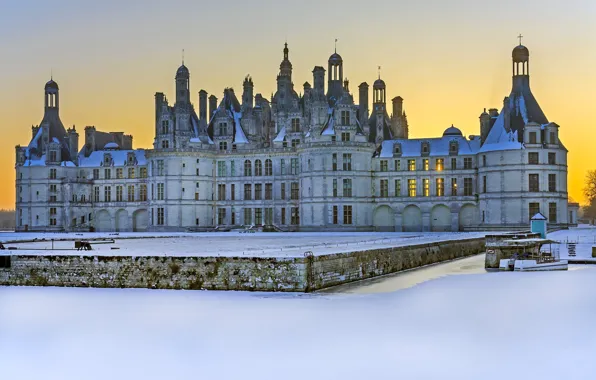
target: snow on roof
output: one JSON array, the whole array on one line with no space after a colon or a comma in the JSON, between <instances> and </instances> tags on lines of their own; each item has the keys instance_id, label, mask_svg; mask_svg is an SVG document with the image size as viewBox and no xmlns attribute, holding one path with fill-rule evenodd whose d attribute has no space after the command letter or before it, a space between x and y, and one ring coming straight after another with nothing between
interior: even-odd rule
<instances>
[{"instance_id":1,"label":"snow on roof","mask_svg":"<svg viewBox=\"0 0 596 380\"><path fill-rule=\"evenodd\" d=\"M54 143L59 143L57 144L61 143L59 141L56 137L53 137L52 140Z\"/></svg>"},{"instance_id":2,"label":"snow on roof","mask_svg":"<svg viewBox=\"0 0 596 380\"><path fill-rule=\"evenodd\" d=\"M23 165L24 166L45 166L46 156L47 155L42 155L41 157L33 159L27 159Z\"/></svg>"},{"instance_id":3,"label":"snow on roof","mask_svg":"<svg viewBox=\"0 0 596 380\"><path fill-rule=\"evenodd\" d=\"M42 128L38 128L38 130L36 134L29 144L25 151L25 156L27 159L31 159L30 153L30 149L33 148L37 149L38 147L38 142L41 137L42 133Z\"/></svg>"},{"instance_id":4,"label":"snow on roof","mask_svg":"<svg viewBox=\"0 0 596 380\"><path fill-rule=\"evenodd\" d=\"M543 214L539 212L540 213L535 214L531 219L532 220L547 220L547 219Z\"/></svg>"},{"instance_id":5,"label":"snow on roof","mask_svg":"<svg viewBox=\"0 0 596 380\"><path fill-rule=\"evenodd\" d=\"M125 166L127 161L127 157L129 152L134 152L136 160L136 165L146 165L147 163L145 156L145 151L141 149L137 150L125 150L105 151L101 150L92 152L89 157L85 157L82 155L79 156L79 167L98 167L102 166L103 161L105 152L111 155L113 162L113 166Z\"/></svg>"},{"instance_id":6,"label":"snow on roof","mask_svg":"<svg viewBox=\"0 0 596 380\"><path fill-rule=\"evenodd\" d=\"M283 142L285 139L286 133L286 129L287 128L283 127L282 128L276 137L273 141L274 142Z\"/></svg>"},{"instance_id":7,"label":"snow on roof","mask_svg":"<svg viewBox=\"0 0 596 380\"><path fill-rule=\"evenodd\" d=\"M429 152L429 156L449 156L450 141L458 141L458 155L471 155L477 153L479 143L475 140L468 141L467 139L461 136L444 136L446 137L427 139L410 139L386 140L382 142L381 151L379 157L394 157L394 145L401 144L401 157L420 157L422 150L422 144L428 142L430 147Z\"/></svg>"},{"instance_id":8,"label":"snow on roof","mask_svg":"<svg viewBox=\"0 0 596 380\"><path fill-rule=\"evenodd\" d=\"M120 146L116 143L114 142L110 142L106 144L105 143L104 149L118 149L119 147Z\"/></svg>"},{"instance_id":9,"label":"snow on roof","mask_svg":"<svg viewBox=\"0 0 596 380\"><path fill-rule=\"evenodd\" d=\"M322 135L335 135L333 109L329 107L328 112L328 119L326 125L323 130L321 134Z\"/></svg>"},{"instance_id":10,"label":"snow on roof","mask_svg":"<svg viewBox=\"0 0 596 380\"><path fill-rule=\"evenodd\" d=\"M234 143L237 144L244 144L248 143L248 140L243 130L241 125L240 120L242 116L242 112L239 112L233 111L233 114L235 126L235 132Z\"/></svg>"},{"instance_id":11,"label":"snow on roof","mask_svg":"<svg viewBox=\"0 0 596 380\"><path fill-rule=\"evenodd\" d=\"M523 145L518 141L517 131L513 132L506 132L504 124L504 110L502 110L496 120L479 152L485 152L523 149Z\"/></svg>"}]
</instances>

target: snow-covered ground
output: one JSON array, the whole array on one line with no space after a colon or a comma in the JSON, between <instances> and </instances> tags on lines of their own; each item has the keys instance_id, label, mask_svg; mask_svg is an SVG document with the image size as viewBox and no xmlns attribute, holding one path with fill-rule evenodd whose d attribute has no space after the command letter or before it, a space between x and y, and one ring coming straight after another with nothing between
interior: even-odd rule
<instances>
[{"instance_id":1,"label":"snow-covered ground","mask_svg":"<svg viewBox=\"0 0 596 380\"><path fill-rule=\"evenodd\" d=\"M118 289L0 287L0 358L2 379L80 380L111 379L243 379L247 380L358 379L593 379L596 373L596 330L593 326L596 309L596 267L586 266L569 272L471 274L445 277L392 293L365 295L316 294L312 295Z\"/></svg>"},{"instance_id":2,"label":"snow-covered ground","mask_svg":"<svg viewBox=\"0 0 596 380\"><path fill-rule=\"evenodd\" d=\"M592 259L592 247L596 245L596 227L587 225L581 225L576 228L572 228L568 230L562 230L548 234L548 238L556 241L559 243L553 247L558 247L561 259L565 259L574 258L568 256L568 243L571 242L576 243L576 254L575 259L578 259L586 261L596 261L596 258Z\"/></svg>"},{"instance_id":3,"label":"snow-covered ground","mask_svg":"<svg viewBox=\"0 0 596 380\"><path fill-rule=\"evenodd\" d=\"M20 248L16 251L4 251L0 254L79 255L83 254L135 256L205 256L288 257L286 258L303 257L306 250L318 255L427 243L483 237L485 233L478 232L468 233L300 233L258 233L221 232L215 233L144 234L140 233L115 234L59 234L9 233L0 234L0 241L19 241L36 239L47 239L43 242L27 242L4 244ZM114 238L116 242L112 244L95 244L92 252L75 251L73 241L56 241L52 243L49 239L81 239L98 237Z\"/></svg>"}]
</instances>

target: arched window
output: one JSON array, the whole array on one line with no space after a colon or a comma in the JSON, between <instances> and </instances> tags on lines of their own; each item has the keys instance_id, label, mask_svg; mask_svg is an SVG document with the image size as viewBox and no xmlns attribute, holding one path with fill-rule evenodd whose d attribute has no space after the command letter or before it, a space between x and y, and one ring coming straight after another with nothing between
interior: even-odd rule
<instances>
[{"instance_id":1,"label":"arched window","mask_svg":"<svg viewBox=\"0 0 596 380\"><path fill-rule=\"evenodd\" d=\"M244 176L252 176L252 168L250 160L245 160L244 165Z\"/></svg>"},{"instance_id":2,"label":"arched window","mask_svg":"<svg viewBox=\"0 0 596 380\"><path fill-rule=\"evenodd\" d=\"M255 163L255 176L262 176L262 164L261 160L256 160Z\"/></svg>"},{"instance_id":3,"label":"arched window","mask_svg":"<svg viewBox=\"0 0 596 380\"><path fill-rule=\"evenodd\" d=\"M165 149L169 148L169 141L167 140L163 140L162 143L162 148Z\"/></svg>"},{"instance_id":4,"label":"arched window","mask_svg":"<svg viewBox=\"0 0 596 380\"><path fill-rule=\"evenodd\" d=\"M266 159L265 162L265 176L272 176L272 162L270 159Z\"/></svg>"}]
</instances>

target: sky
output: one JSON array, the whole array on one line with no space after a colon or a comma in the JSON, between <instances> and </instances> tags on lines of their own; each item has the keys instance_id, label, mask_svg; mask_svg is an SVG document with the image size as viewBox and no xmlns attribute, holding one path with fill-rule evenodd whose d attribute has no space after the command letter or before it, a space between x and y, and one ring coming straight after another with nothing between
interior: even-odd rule
<instances>
[{"instance_id":1,"label":"sky","mask_svg":"<svg viewBox=\"0 0 596 380\"><path fill-rule=\"evenodd\" d=\"M285 40L289 45L295 88L300 91L305 80L312 83L312 68L317 65L324 67L337 39L337 50L344 59L344 76L350 80L351 92L356 94L358 83L375 81L381 65L381 76L387 84L387 98L403 97L412 138L440 136L452 123L466 135L479 134L479 116L484 108L501 108L503 99L511 90L511 52L520 33L530 52L531 89L549 120L560 124L560 137L569 152L569 194L574 200L583 202L582 189L586 170L596 169L593 151L595 134L591 129L592 99L596 81L594 70L596 59L596 2L589 0L417 0L336 1L332 0L271 1L261 0L193 1L133 0L73 1L0 0L0 107L3 137L0 141L0 175L6 179L0 189L0 208L14 208L14 146L29 144L32 125L40 124L43 114L43 88L51 74L60 87L60 117L67 128L75 125L80 134L79 145L83 144L85 126L92 125L103 131L123 131L134 136L134 147L150 149L154 136L154 92L163 92L173 100L174 76L185 51L185 64L190 69L193 103L198 104L198 91L203 89L221 99L224 87L241 88L244 76L252 75L256 93L269 98L274 89Z\"/></svg>"}]
</instances>

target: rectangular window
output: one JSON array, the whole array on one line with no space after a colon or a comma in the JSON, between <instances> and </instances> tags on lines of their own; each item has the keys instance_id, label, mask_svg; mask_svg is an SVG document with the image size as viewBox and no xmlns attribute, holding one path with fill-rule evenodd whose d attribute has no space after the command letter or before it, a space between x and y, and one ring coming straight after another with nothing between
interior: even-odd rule
<instances>
[{"instance_id":1,"label":"rectangular window","mask_svg":"<svg viewBox=\"0 0 596 380\"><path fill-rule=\"evenodd\" d=\"M93 169L93 178L94 180L98 180L99 178L99 169Z\"/></svg>"},{"instance_id":2,"label":"rectangular window","mask_svg":"<svg viewBox=\"0 0 596 380\"><path fill-rule=\"evenodd\" d=\"M395 160L394 163L395 171L400 171L401 169L401 160Z\"/></svg>"},{"instance_id":3,"label":"rectangular window","mask_svg":"<svg viewBox=\"0 0 596 380\"><path fill-rule=\"evenodd\" d=\"M230 170L231 176L235 176L236 174L235 168L235 164L234 161L231 161L230 164Z\"/></svg>"},{"instance_id":4,"label":"rectangular window","mask_svg":"<svg viewBox=\"0 0 596 380\"><path fill-rule=\"evenodd\" d=\"M423 170L428 171L429 169L429 159L423 159Z\"/></svg>"},{"instance_id":5,"label":"rectangular window","mask_svg":"<svg viewBox=\"0 0 596 380\"><path fill-rule=\"evenodd\" d=\"M257 200L262 200L262 184L255 184L255 194L254 199Z\"/></svg>"},{"instance_id":6,"label":"rectangular window","mask_svg":"<svg viewBox=\"0 0 596 380\"><path fill-rule=\"evenodd\" d=\"M141 184L139 190L139 200L142 201L147 201L147 185L145 184Z\"/></svg>"},{"instance_id":7,"label":"rectangular window","mask_svg":"<svg viewBox=\"0 0 596 380\"><path fill-rule=\"evenodd\" d=\"M347 225L351 225L352 223L352 206L350 205L344 205L343 208L343 224Z\"/></svg>"},{"instance_id":8,"label":"rectangular window","mask_svg":"<svg viewBox=\"0 0 596 380\"><path fill-rule=\"evenodd\" d=\"M296 175L299 173L298 168L298 163L299 165L298 158L292 158L291 161L291 173L292 175Z\"/></svg>"},{"instance_id":9,"label":"rectangular window","mask_svg":"<svg viewBox=\"0 0 596 380\"><path fill-rule=\"evenodd\" d=\"M550 132L549 139L550 144L554 144L558 143L556 141L556 136L555 132Z\"/></svg>"},{"instance_id":10,"label":"rectangular window","mask_svg":"<svg viewBox=\"0 0 596 380\"><path fill-rule=\"evenodd\" d=\"M49 179L56 179L57 177L57 173L56 169L50 169L49 174ZM98 173L99 175L99 171L100 170L96 169Z\"/></svg>"},{"instance_id":11,"label":"rectangular window","mask_svg":"<svg viewBox=\"0 0 596 380\"><path fill-rule=\"evenodd\" d=\"M536 132L530 132L529 135L529 143L532 144L536 144L537 142L537 136Z\"/></svg>"},{"instance_id":12,"label":"rectangular window","mask_svg":"<svg viewBox=\"0 0 596 380\"><path fill-rule=\"evenodd\" d=\"M122 202L123 200L123 187L121 186L116 186L116 202Z\"/></svg>"},{"instance_id":13,"label":"rectangular window","mask_svg":"<svg viewBox=\"0 0 596 380\"><path fill-rule=\"evenodd\" d=\"M416 161L412 159L413 160L408 160L408 171L415 171L416 169Z\"/></svg>"},{"instance_id":14,"label":"rectangular window","mask_svg":"<svg viewBox=\"0 0 596 380\"><path fill-rule=\"evenodd\" d=\"M164 184L162 183L158 183L157 186L157 200L164 200Z\"/></svg>"},{"instance_id":15,"label":"rectangular window","mask_svg":"<svg viewBox=\"0 0 596 380\"><path fill-rule=\"evenodd\" d=\"M332 156L332 171L337 171L337 155L335 152Z\"/></svg>"},{"instance_id":16,"label":"rectangular window","mask_svg":"<svg viewBox=\"0 0 596 380\"><path fill-rule=\"evenodd\" d=\"M218 200L225 200L226 198L226 185L224 184L218 184Z\"/></svg>"},{"instance_id":17,"label":"rectangular window","mask_svg":"<svg viewBox=\"0 0 596 380\"><path fill-rule=\"evenodd\" d=\"M291 185L291 199L294 200L298 200L299 198L299 183L297 182L292 182Z\"/></svg>"},{"instance_id":18,"label":"rectangular window","mask_svg":"<svg viewBox=\"0 0 596 380\"><path fill-rule=\"evenodd\" d=\"M293 118L291 121L291 131L295 133L300 132L300 119L298 118Z\"/></svg>"},{"instance_id":19,"label":"rectangular window","mask_svg":"<svg viewBox=\"0 0 596 380\"><path fill-rule=\"evenodd\" d=\"M252 223L252 210L249 208L244 208L244 224L247 225L251 225Z\"/></svg>"},{"instance_id":20,"label":"rectangular window","mask_svg":"<svg viewBox=\"0 0 596 380\"><path fill-rule=\"evenodd\" d=\"M553 152L549 152L548 155L548 164L551 165L556 165L556 153Z\"/></svg>"},{"instance_id":21,"label":"rectangular window","mask_svg":"<svg viewBox=\"0 0 596 380\"><path fill-rule=\"evenodd\" d=\"M286 174L285 165L285 160L283 159L281 159L280 163L281 175L285 175Z\"/></svg>"},{"instance_id":22,"label":"rectangular window","mask_svg":"<svg viewBox=\"0 0 596 380\"><path fill-rule=\"evenodd\" d=\"M337 183L337 179L333 179L333 197L337 197L338 195Z\"/></svg>"},{"instance_id":23,"label":"rectangular window","mask_svg":"<svg viewBox=\"0 0 596 380\"><path fill-rule=\"evenodd\" d=\"M299 210L300 209L296 207L292 207L291 210L291 224L294 225L299 225L300 223Z\"/></svg>"},{"instance_id":24,"label":"rectangular window","mask_svg":"<svg viewBox=\"0 0 596 380\"><path fill-rule=\"evenodd\" d=\"M350 171L352 170L351 159L351 154L343 154L343 170L346 171Z\"/></svg>"},{"instance_id":25,"label":"rectangular window","mask_svg":"<svg viewBox=\"0 0 596 380\"><path fill-rule=\"evenodd\" d=\"M386 160L381 160L380 163L380 171L383 172L387 172L388 170L388 161Z\"/></svg>"},{"instance_id":26,"label":"rectangular window","mask_svg":"<svg viewBox=\"0 0 596 380\"><path fill-rule=\"evenodd\" d=\"M50 215L56 215L57 213L57 209L55 208L50 208Z\"/></svg>"},{"instance_id":27,"label":"rectangular window","mask_svg":"<svg viewBox=\"0 0 596 380\"><path fill-rule=\"evenodd\" d=\"M121 168L117 168L116 171L116 178L118 179L122 179L123 177L123 169Z\"/></svg>"},{"instance_id":28,"label":"rectangular window","mask_svg":"<svg viewBox=\"0 0 596 380\"><path fill-rule=\"evenodd\" d=\"M224 208L218 208L218 225L223 225L225 224L226 214L226 209Z\"/></svg>"},{"instance_id":29,"label":"rectangular window","mask_svg":"<svg viewBox=\"0 0 596 380\"><path fill-rule=\"evenodd\" d=\"M225 176L227 175L226 170L226 162L224 161L218 161L217 164L217 170L218 176Z\"/></svg>"},{"instance_id":30,"label":"rectangular window","mask_svg":"<svg viewBox=\"0 0 596 380\"><path fill-rule=\"evenodd\" d=\"M285 208L281 208L281 224L284 225L286 224L286 210Z\"/></svg>"},{"instance_id":31,"label":"rectangular window","mask_svg":"<svg viewBox=\"0 0 596 380\"><path fill-rule=\"evenodd\" d=\"M341 135L341 141L344 142L349 142L350 140L350 133L348 132L342 132Z\"/></svg>"},{"instance_id":32,"label":"rectangular window","mask_svg":"<svg viewBox=\"0 0 596 380\"><path fill-rule=\"evenodd\" d=\"M234 210L234 208L232 208L231 217L230 225L231 223L231 225L235 225L236 223L236 214Z\"/></svg>"},{"instance_id":33,"label":"rectangular window","mask_svg":"<svg viewBox=\"0 0 596 380\"><path fill-rule=\"evenodd\" d=\"M251 200L252 198L252 185L250 184L244 184L244 200Z\"/></svg>"},{"instance_id":34,"label":"rectangular window","mask_svg":"<svg viewBox=\"0 0 596 380\"><path fill-rule=\"evenodd\" d=\"M164 161L162 160L157 160L157 175L159 176L163 176L164 174ZM198 168L197 170L197 176L198 174Z\"/></svg>"},{"instance_id":35,"label":"rectangular window","mask_svg":"<svg viewBox=\"0 0 596 380\"><path fill-rule=\"evenodd\" d=\"M529 152L528 155L528 164L535 165L535 164L539 164L539 153L537 152Z\"/></svg>"},{"instance_id":36,"label":"rectangular window","mask_svg":"<svg viewBox=\"0 0 596 380\"><path fill-rule=\"evenodd\" d=\"M267 225L272 225L273 223L273 208L266 208L265 211L265 219L264 224Z\"/></svg>"},{"instance_id":37,"label":"rectangular window","mask_svg":"<svg viewBox=\"0 0 596 380\"><path fill-rule=\"evenodd\" d=\"M49 189L50 192L57 192L57 185L55 184L50 184Z\"/></svg>"},{"instance_id":38,"label":"rectangular window","mask_svg":"<svg viewBox=\"0 0 596 380\"><path fill-rule=\"evenodd\" d=\"M157 208L157 225L164 225L164 213L165 209L163 208Z\"/></svg>"},{"instance_id":39,"label":"rectangular window","mask_svg":"<svg viewBox=\"0 0 596 380\"><path fill-rule=\"evenodd\" d=\"M281 183L281 189L280 191L281 199L284 200L286 199L286 185L285 183Z\"/></svg>"},{"instance_id":40,"label":"rectangular window","mask_svg":"<svg viewBox=\"0 0 596 380\"><path fill-rule=\"evenodd\" d=\"M551 223L556 223L557 221L557 203L552 202L554 203L549 203L549 214L548 221Z\"/></svg>"},{"instance_id":41,"label":"rectangular window","mask_svg":"<svg viewBox=\"0 0 596 380\"><path fill-rule=\"evenodd\" d=\"M554 192L558 191L555 189L557 188L556 183L556 174L549 174L548 177L548 186L549 192Z\"/></svg>"},{"instance_id":42,"label":"rectangular window","mask_svg":"<svg viewBox=\"0 0 596 380\"><path fill-rule=\"evenodd\" d=\"M451 170L456 170L457 168L457 159L455 158L451 158Z\"/></svg>"},{"instance_id":43,"label":"rectangular window","mask_svg":"<svg viewBox=\"0 0 596 380\"><path fill-rule=\"evenodd\" d=\"M350 179L343 179L343 197L352 197L352 180Z\"/></svg>"},{"instance_id":44,"label":"rectangular window","mask_svg":"<svg viewBox=\"0 0 596 380\"><path fill-rule=\"evenodd\" d=\"M415 197L417 196L417 192L416 179L408 179L408 196L411 197Z\"/></svg>"},{"instance_id":45,"label":"rectangular window","mask_svg":"<svg viewBox=\"0 0 596 380\"><path fill-rule=\"evenodd\" d=\"M226 151L227 149L227 142L223 141L219 142L219 150L222 151Z\"/></svg>"},{"instance_id":46,"label":"rectangular window","mask_svg":"<svg viewBox=\"0 0 596 380\"><path fill-rule=\"evenodd\" d=\"M423 196L427 197L430 196L430 180L428 179L423 179Z\"/></svg>"},{"instance_id":47,"label":"rectangular window","mask_svg":"<svg viewBox=\"0 0 596 380\"><path fill-rule=\"evenodd\" d=\"M383 179L381 180L380 181L380 196L383 197L387 197L389 196L388 185L388 181L387 179Z\"/></svg>"},{"instance_id":48,"label":"rectangular window","mask_svg":"<svg viewBox=\"0 0 596 380\"><path fill-rule=\"evenodd\" d=\"M104 169L104 178L107 179L111 179L111 169Z\"/></svg>"},{"instance_id":49,"label":"rectangular window","mask_svg":"<svg viewBox=\"0 0 596 380\"><path fill-rule=\"evenodd\" d=\"M147 178L147 168L145 167L141 167L140 170L140 178Z\"/></svg>"},{"instance_id":50,"label":"rectangular window","mask_svg":"<svg viewBox=\"0 0 596 380\"><path fill-rule=\"evenodd\" d=\"M472 196L473 194L473 179L471 178L464 178L464 196Z\"/></svg>"},{"instance_id":51,"label":"rectangular window","mask_svg":"<svg viewBox=\"0 0 596 380\"><path fill-rule=\"evenodd\" d=\"M293 139L292 138L291 143L292 148L293 148L297 147L300 143L300 139Z\"/></svg>"},{"instance_id":52,"label":"rectangular window","mask_svg":"<svg viewBox=\"0 0 596 380\"><path fill-rule=\"evenodd\" d=\"M332 223L334 224L338 224L338 206L333 206L332 215Z\"/></svg>"},{"instance_id":53,"label":"rectangular window","mask_svg":"<svg viewBox=\"0 0 596 380\"><path fill-rule=\"evenodd\" d=\"M530 219L534 216L540 212L540 204L536 202L537 203L531 202L533 203L529 203L529 217Z\"/></svg>"},{"instance_id":54,"label":"rectangular window","mask_svg":"<svg viewBox=\"0 0 596 380\"><path fill-rule=\"evenodd\" d=\"M451 196L457 196L457 189L458 187L457 182L457 178L451 178Z\"/></svg>"},{"instance_id":55,"label":"rectangular window","mask_svg":"<svg viewBox=\"0 0 596 380\"><path fill-rule=\"evenodd\" d=\"M471 157L468 157L464 158L464 169L472 169L472 159Z\"/></svg>"},{"instance_id":56,"label":"rectangular window","mask_svg":"<svg viewBox=\"0 0 596 380\"><path fill-rule=\"evenodd\" d=\"M444 159L436 159L435 162L435 170L438 171L443 171L444 169Z\"/></svg>"},{"instance_id":57,"label":"rectangular window","mask_svg":"<svg viewBox=\"0 0 596 380\"><path fill-rule=\"evenodd\" d=\"M100 200L100 190L99 186L95 186L94 189L93 201L95 202L99 202Z\"/></svg>"},{"instance_id":58,"label":"rectangular window","mask_svg":"<svg viewBox=\"0 0 596 380\"><path fill-rule=\"evenodd\" d=\"M400 179L396 179L395 182L395 195L396 197L400 197L401 195L401 181Z\"/></svg>"},{"instance_id":59,"label":"rectangular window","mask_svg":"<svg viewBox=\"0 0 596 380\"><path fill-rule=\"evenodd\" d=\"M262 208L256 208L254 209L255 213L255 225L262 225Z\"/></svg>"},{"instance_id":60,"label":"rectangular window","mask_svg":"<svg viewBox=\"0 0 596 380\"><path fill-rule=\"evenodd\" d=\"M134 179L135 177L135 168L131 167L129 168L128 169L128 178L130 179Z\"/></svg>"},{"instance_id":61,"label":"rectangular window","mask_svg":"<svg viewBox=\"0 0 596 380\"><path fill-rule=\"evenodd\" d=\"M272 183L266 183L265 186L265 200L271 200L273 199L273 195L272 192L273 192L272 188Z\"/></svg>"},{"instance_id":62,"label":"rectangular window","mask_svg":"<svg viewBox=\"0 0 596 380\"><path fill-rule=\"evenodd\" d=\"M134 185L128 185L127 188L127 200L130 202L134 202L135 200L135 192Z\"/></svg>"},{"instance_id":63,"label":"rectangular window","mask_svg":"<svg viewBox=\"0 0 596 380\"><path fill-rule=\"evenodd\" d=\"M341 111L341 125L345 126L349 126L350 124L350 112L348 111ZM343 138L342 141L344 141Z\"/></svg>"},{"instance_id":64,"label":"rectangular window","mask_svg":"<svg viewBox=\"0 0 596 380\"><path fill-rule=\"evenodd\" d=\"M104 201L106 202L110 202L111 200L111 188L110 186L106 186L104 189Z\"/></svg>"},{"instance_id":65,"label":"rectangular window","mask_svg":"<svg viewBox=\"0 0 596 380\"><path fill-rule=\"evenodd\" d=\"M483 162L483 166L487 166L487 162L486 155L484 155L482 156Z\"/></svg>"},{"instance_id":66,"label":"rectangular window","mask_svg":"<svg viewBox=\"0 0 596 380\"><path fill-rule=\"evenodd\" d=\"M485 176L483 176L483 185L482 192L485 193L487 192L487 177Z\"/></svg>"},{"instance_id":67,"label":"rectangular window","mask_svg":"<svg viewBox=\"0 0 596 380\"><path fill-rule=\"evenodd\" d=\"M444 192L444 179L442 178L437 178L436 181L436 195L440 197L445 195Z\"/></svg>"},{"instance_id":68,"label":"rectangular window","mask_svg":"<svg viewBox=\"0 0 596 380\"><path fill-rule=\"evenodd\" d=\"M532 192L539 192L539 175L537 174L529 174L529 191Z\"/></svg>"},{"instance_id":69,"label":"rectangular window","mask_svg":"<svg viewBox=\"0 0 596 380\"><path fill-rule=\"evenodd\" d=\"M227 135L227 123L219 123L219 129L218 127L219 136L223 136Z\"/></svg>"}]
</instances>

